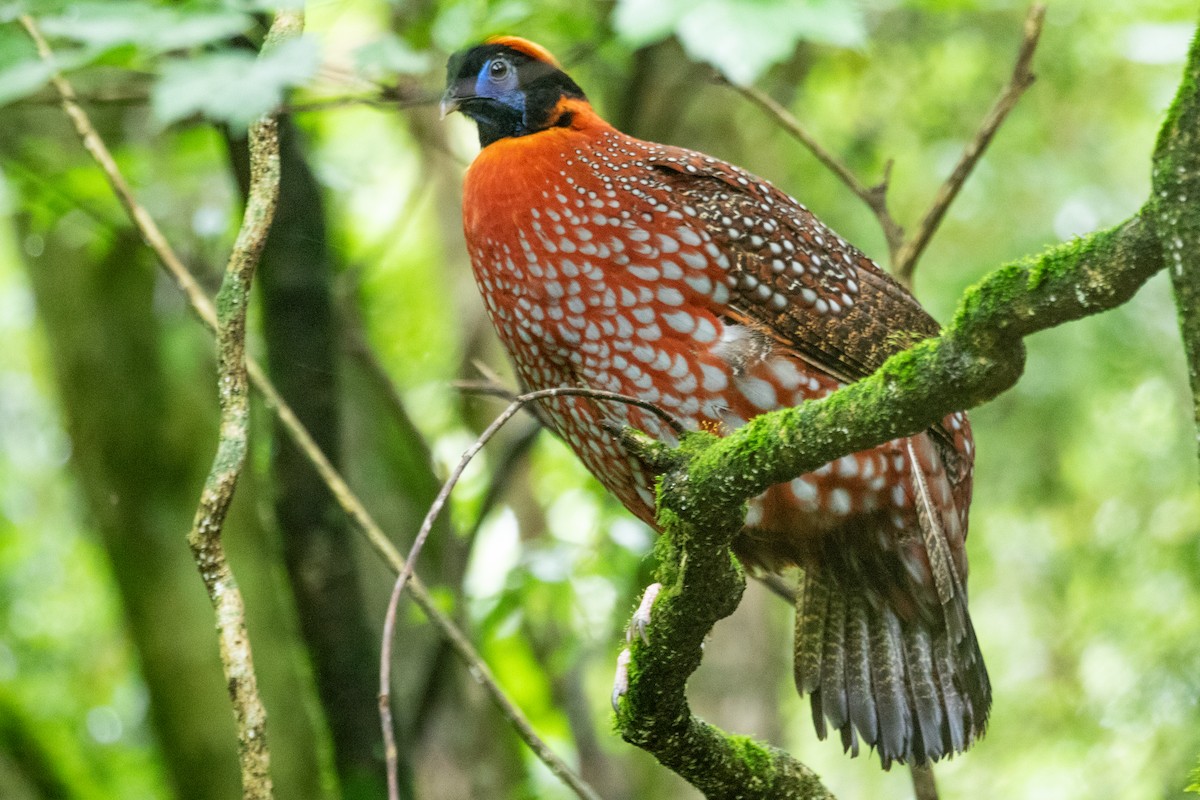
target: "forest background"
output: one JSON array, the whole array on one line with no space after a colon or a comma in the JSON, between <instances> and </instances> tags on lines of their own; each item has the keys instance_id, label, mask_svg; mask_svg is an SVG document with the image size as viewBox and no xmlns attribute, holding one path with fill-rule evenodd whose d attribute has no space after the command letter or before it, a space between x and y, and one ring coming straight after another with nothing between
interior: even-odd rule
<instances>
[{"instance_id":1,"label":"forest background","mask_svg":"<svg viewBox=\"0 0 1200 800\"><path fill-rule=\"evenodd\" d=\"M472 284L459 224L459 182L476 144L465 120L437 121L445 55L495 32L517 33L549 46L609 120L634 135L710 152L774 181L882 263L889 251L874 215L767 114L714 75L757 86L784 106L869 185L891 168L890 211L913 227L1013 68L1027 7L1005 0L604 2L308 2L305 37L254 63L267 7L238 2L136 3L0 3L0 454L0 798L225 798L237 795L236 746L208 603L185 540L217 436L213 342L145 247L67 122L17 14L31 10L141 201L206 288L215 291L241 215L246 125L287 93L284 204L251 309L251 345L396 544L407 548L443 476L501 407L456 383L481 379L480 362L512 382ZM989 735L970 753L936 768L943 796L1181 798L1200 749L1200 513L1191 400L1169 281L1159 274L1125 307L1030 338L1027 373L1014 389L972 414L979 454L971 529L971 608L996 689ZM612 732L609 686L626 619L651 575L651 534L596 485L559 442L522 416L470 468L418 569L540 733L606 797L695 798L696 792ZM1029 89L964 187L916 272L916 295L945 321L965 288L1002 263L1128 218L1148 197L1153 141L1176 86L1197 17L1192 2L1051 2ZM250 469L241 482L225 538L246 599L281 798L382 797L375 658L391 578L255 404ZM395 701L405 792L417 797L558 798L572 795L525 749L417 609L404 604L396 642ZM788 748L842 797L905 796L908 776L818 741L790 682L791 610L753 582L735 617L717 626L689 694L699 715Z\"/></svg>"}]
</instances>

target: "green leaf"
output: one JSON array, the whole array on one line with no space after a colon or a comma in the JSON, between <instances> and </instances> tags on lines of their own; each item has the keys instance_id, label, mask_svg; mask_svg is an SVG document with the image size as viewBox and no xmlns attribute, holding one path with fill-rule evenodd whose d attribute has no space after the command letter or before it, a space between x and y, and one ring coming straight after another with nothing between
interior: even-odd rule
<instances>
[{"instance_id":1,"label":"green leaf","mask_svg":"<svg viewBox=\"0 0 1200 800\"><path fill-rule=\"evenodd\" d=\"M36 92L48 83L53 70L51 66L41 61L26 61L11 66L0 71L0 106L4 105L27 96Z\"/></svg>"},{"instance_id":2,"label":"green leaf","mask_svg":"<svg viewBox=\"0 0 1200 800\"><path fill-rule=\"evenodd\" d=\"M24 3L20 2L0 2L0 24L11 22L26 12Z\"/></svg>"},{"instance_id":3,"label":"green leaf","mask_svg":"<svg viewBox=\"0 0 1200 800\"><path fill-rule=\"evenodd\" d=\"M358 72L369 78L385 78L396 74L407 75L427 73L431 65L430 54L413 50L409 45L397 36L390 34L360 47L354 53L356 67Z\"/></svg>"},{"instance_id":4,"label":"green leaf","mask_svg":"<svg viewBox=\"0 0 1200 800\"><path fill-rule=\"evenodd\" d=\"M0 28L0 106L19 100L36 92L46 85L54 71L66 72L90 62L94 57L94 53L81 49L61 49L56 51L51 62L43 61L37 53L32 42L21 29L15 26Z\"/></svg>"},{"instance_id":5,"label":"green leaf","mask_svg":"<svg viewBox=\"0 0 1200 800\"><path fill-rule=\"evenodd\" d=\"M622 40L634 46L642 46L674 34L693 59L713 65L734 83L747 84L757 79L769 68L788 59L801 40L847 47L861 46L865 40L865 28L858 4L829 0L754 0L750 2L727 0L703 0L695 4L680 0L619 0L614 12L613 25Z\"/></svg>"},{"instance_id":6,"label":"green leaf","mask_svg":"<svg viewBox=\"0 0 1200 800\"><path fill-rule=\"evenodd\" d=\"M279 105L287 89L304 83L316 72L320 58L316 41L309 37L286 42L258 57L246 51L228 50L186 60L174 61L166 67L152 94L152 109L157 120L165 125L199 113L210 120L227 123L236 130L243 131L258 117Z\"/></svg>"},{"instance_id":7,"label":"green leaf","mask_svg":"<svg viewBox=\"0 0 1200 800\"><path fill-rule=\"evenodd\" d=\"M252 17L240 11L216 9L199 11L169 8L136 3L81 3L72 5L61 15L43 18L39 23L46 35L78 42L94 50L101 51L131 44L150 52L161 52L192 47L226 39L249 29L255 24Z\"/></svg>"},{"instance_id":8,"label":"green leaf","mask_svg":"<svg viewBox=\"0 0 1200 800\"><path fill-rule=\"evenodd\" d=\"M694 4L685 0L619 0L613 12L612 24L620 39L631 46L640 47L662 40L673 34L681 20Z\"/></svg>"}]
</instances>

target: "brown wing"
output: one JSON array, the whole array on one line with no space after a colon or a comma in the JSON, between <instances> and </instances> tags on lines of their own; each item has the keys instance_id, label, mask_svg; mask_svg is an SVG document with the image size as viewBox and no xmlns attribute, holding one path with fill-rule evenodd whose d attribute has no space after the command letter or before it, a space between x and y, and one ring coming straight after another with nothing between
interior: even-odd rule
<instances>
[{"instance_id":1,"label":"brown wing","mask_svg":"<svg viewBox=\"0 0 1200 800\"><path fill-rule=\"evenodd\" d=\"M939 326L904 288L880 269L875 263L824 225L806 207L769 184L729 164L682 149L663 148L671 152L650 161L679 202L694 209L718 247L730 258L731 312L759 326L814 367L848 383L873 373L888 357L919 340L939 334Z\"/></svg>"}]
</instances>

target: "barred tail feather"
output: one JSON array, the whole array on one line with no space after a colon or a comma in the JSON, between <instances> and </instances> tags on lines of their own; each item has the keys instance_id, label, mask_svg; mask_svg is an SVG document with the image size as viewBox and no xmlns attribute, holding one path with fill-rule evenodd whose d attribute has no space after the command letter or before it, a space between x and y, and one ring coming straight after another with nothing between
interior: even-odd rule
<instances>
[{"instance_id":1,"label":"barred tail feather","mask_svg":"<svg viewBox=\"0 0 1200 800\"><path fill-rule=\"evenodd\" d=\"M990 705L990 685L969 617L946 615L933 620L921 615L903 621L886 602L872 601L868 587L853 585L854 578L810 566L797 602L795 679L799 692L810 695L817 735L824 740L829 728L839 733L845 750L856 755L861 741L877 750L885 770L894 762L923 764L963 751L985 731Z\"/></svg>"}]
</instances>

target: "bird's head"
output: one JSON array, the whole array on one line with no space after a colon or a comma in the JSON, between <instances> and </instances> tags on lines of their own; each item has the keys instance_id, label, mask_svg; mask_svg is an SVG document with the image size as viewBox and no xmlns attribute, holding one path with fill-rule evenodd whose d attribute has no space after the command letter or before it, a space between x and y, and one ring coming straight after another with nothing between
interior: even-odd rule
<instances>
[{"instance_id":1,"label":"bird's head","mask_svg":"<svg viewBox=\"0 0 1200 800\"><path fill-rule=\"evenodd\" d=\"M586 107L586 96L576 83L564 73L555 58L541 46L522 38L505 36L490 38L482 44L455 54L448 61L447 88L441 103L442 116L458 109L477 123L481 147L504 138L528 135L552 128L570 126L576 113L572 105Z\"/></svg>"}]
</instances>

